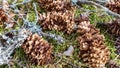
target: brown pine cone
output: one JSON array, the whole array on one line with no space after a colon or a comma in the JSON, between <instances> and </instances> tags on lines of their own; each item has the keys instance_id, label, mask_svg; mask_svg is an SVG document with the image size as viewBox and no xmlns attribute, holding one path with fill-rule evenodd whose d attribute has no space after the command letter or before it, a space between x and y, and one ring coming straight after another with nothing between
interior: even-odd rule
<instances>
[{"instance_id":1,"label":"brown pine cone","mask_svg":"<svg viewBox=\"0 0 120 68\"><path fill-rule=\"evenodd\" d=\"M118 20L114 20L112 23L108 23L108 25L107 23L108 29L107 31L112 34L116 36L120 36L120 19L116 19Z\"/></svg>"},{"instance_id":2,"label":"brown pine cone","mask_svg":"<svg viewBox=\"0 0 120 68\"><path fill-rule=\"evenodd\" d=\"M109 0L109 1L106 5L110 10L119 14L120 14L120 0Z\"/></svg>"},{"instance_id":3,"label":"brown pine cone","mask_svg":"<svg viewBox=\"0 0 120 68\"><path fill-rule=\"evenodd\" d=\"M51 56L52 50L52 46L40 36L38 34L34 34L30 36L29 36L26 40L22 46L22 47L24 51L27 55L31 62L35 64L36 65L41 65L48 64L52 62L52 54Z\"/></svg>"},{"instance_id":4,"label":"brown pine cone","mask_svg":"<svg viewBox=\"0 0 120 68\"><path fill-rule=\"evenodd\" d=\"M68 33L69 34L73 31L74 23L74 12L67 10L64 12L60 11L62 12L58 12L54 11L45 13L41 15L40 16L39 23L44 30L48 30L46 29L53 30L64 31Z\"/></svg>"},{"instance_id":5,"label":"brown pine cone","mask_svg":"<svg viewBox=\"0 0 120 68\"><path fill-rule=\"evenodd\" d=\"M44 9L48 11L60 11L69 10L70 9L71 11L71 0L38 0L39 5Z\"/></svg>"},{"instance_id":6,"label":"brown pine cone","mask_svg":"<svg viewBox=\"0 0 120 68\"><path fill-rule=\"evenodd\" d=\"M89 64L89 67L94 68L99 68L105 65L106 63L109 59L110 54L109 50L105 45L104 40L104 36L102 35L100 35L100 31L93 26L91 25L90 25L89 21L88 24L86 20L86 23L85 21L80 23L87 24L85 25L80 24L79 27L80 25L85 28L81 28L82 34L83 35L78 38L78 41L80 45L80 53L83 60L88 66ZM81 32L80 33L81 35Z\"/></svg>"},{"instance_id":7,"label":"brown pine cone","mask_svg":"<svg viewBox=\"0 0 120 68\"><path fill-rule=\"evenodd\" d=\"M94 34L98 32L99 34L99 29L97 29L92 25L90 23L89 18L84 16L80 16L80 17L75 18L75 24L77 24L77 33L82 34L89 33L87 32Z\"/></svg>"},{"instance_id":8,"label":"brown pine cone","mask_svg":"<svg viewBox=\"0 0 120 68\"><path fill-rule=\"evenodd\" d=\"M3 25L4 22L4 26L6 23L6 27L8 23L9 24L11 25L7 27L12 27L16 24L15 23L14 21L9 18L11 18L15 15L11 13L8 15L11 17L9 17L6 15L4 10L2 9L0 9L0 25Z\"/></svg>"},{"instance_id":9,"label":"brown pine cone","mask_svg":"<svg viewBox=\"0 0 120 68\"><path fill-rule=\"evenodd\" d=\"M111 62L110 60L107 64L107 68L120 68L120 66L115 62L111 60Z\"/></svg>"},{"instance_id":10,"label":"brown pine cone","mask_svg":"<svg viewBox=\"0 0 120 68\"><path fill-rule=\"evenodd\" d=\"M7 19L7 17L4 11L5 10L0 9L0 22L5 22Z\"/></svg>"},{"instance_id":11,"label":"brown pine cone","mask_svg":"<svg viewBox=\"0 0 120 68\"><path fill-rule=\"evenodd\" d=\"M83 34L89 31L90 30L89 25L90 27L90 22L86 21L84 21L78 24L77 34L78 33Z\"/></svg>"}]
</instances>

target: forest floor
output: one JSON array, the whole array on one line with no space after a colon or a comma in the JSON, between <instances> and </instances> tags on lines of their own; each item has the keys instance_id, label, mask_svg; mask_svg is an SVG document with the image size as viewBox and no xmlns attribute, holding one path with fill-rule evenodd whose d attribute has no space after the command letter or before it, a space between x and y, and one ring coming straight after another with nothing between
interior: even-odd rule
<instances>
[{"instance_id":1,"label":"forest floor","mask_svg":"<svg viewBox=\"0 0 120 68\"><path fill-rule=\"evenodd\" d=\"M77 33L73 33L69 35L68 35L63 32L51 30L52 31L45 31L43 32L50 33L51 33L62 36L64 38L67 40L65 43L61 44L57 44L57 43L58 42L53 39L49 39L48 42L52 43L54 51L52 51L56 54L63 54L63 52L67 50L70 46L73 46L74 47L74 51L72 55L68 57L64 55L60 56L61 57L57 56L56 56L54 64L50 64L41 66L36 66L30 63L25 59L28 57L26 57L24 52L23 52L22 48L20 48L16 49L14 54L13 59L20 60L20 65L16 62L11 62L12 65L11 68L21 68L21 66L25 66L32 68L57 68L55 67L60 68L80 68L84 66L85 66L83 62L82 63L82 59L79 56L79 47L78 43L76 39L78 36L78 34ZM83 7L84 8L91 11L94 10L93 12L89 12L89 17L91 24L92 24L98 28L100 29L102 35L103 34L105 37L105 43L109 48L111 53L110 55L110 59L113 60L119 64L120 64L120 58L118 58L118 56L115 52L116 50L114 44L114 40L113 36L107 33L105 29L101 26L98 27L96 23L100 22L101 23L106 23L115 18L109 15L105 12L101 10L101 9L91 5L82 5ZM32 2L29 3L25 5L29 5L28 6L26 9L29 9L30 11L31 12L27 13L27 18L28 16L29 21L34 21L35 19L35 12L32 6ZM76 11L75 16L79 16L80 14L85 13L85 12L79 9L76 9ZM4 26L0 26L0 33L4 33L5 31L9 31L8 29L6 30L2 27ZM44 12L37 4L37 9L39 13L43 13ZM3 65L1 66L0 67L1 68L8 68L8 65ZM25 7L24 5L20 5L18 6L25 9ZM9 0L10 3L13 0ZM19 0L20 3L23 0ZM18 26L15 26L15 30L17 27ZM45 36L44 38L46 39Z\"/></svg>"}]
</instances>

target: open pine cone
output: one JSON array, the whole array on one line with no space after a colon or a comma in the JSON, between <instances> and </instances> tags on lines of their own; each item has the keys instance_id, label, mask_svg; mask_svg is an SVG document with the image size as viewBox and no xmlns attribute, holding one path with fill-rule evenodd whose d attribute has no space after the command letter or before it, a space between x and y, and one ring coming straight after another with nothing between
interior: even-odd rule
<instances>
[{"instance_id":1,"label":"open pine cone","mask_svg":"<svg viewBox=\"0 0 120 68\"><path fill-rule=\"evenodd\" d=\"M48 30L46 29L53 30L64 31L68 33L69 35L72 31L74 26L74 13L71 11L67 10L64 12L60 11L62 12L58 12L54 11L45 13L41 15L40 16L39 23L41 26L41 28L42 26L44 30Z\"/></svg>"},{"instance_id":2,"label":"open pine cone","mask_svg":"<svg viewBox=\"0 0 120 68\"><path fill-rule=\"evenodd\" d=\"M107 64L107 68L120 68L120 66L115 62L111 60L111 62L110 60Z\"/></svg>"},{"instance_id":3,"label":"open pine cone","mask_svg":"<svg viewBox=\"0 0 120 68\"><path fill-rule=\"evenodd\" d=\"M120 37L118 37L115 43L116 51L119 56L120 54Z\"/></svg>"},{"instance_id":4,"label":"open pine cone","mask_svg":"<svg viewBox=\"0 0 120 68\"><path fill-rule=\"evenodd\" d=\"M73 9L76 9L72 6L71 1L72 0L39 0L37 1L41 4L39 5L46 10L46 13L40 14L39 25L40 23L41 27L43 27L44 30L53 30L64 31L68 33L69 34L73 31L74 27L74 14L75 10Z\"/></svg>"},{"instance_id":5,"label":"open pine cone","mask_svg":"<svg viewBox=\"0 0 120 68\"><path fill-rule=\"evenodd\" d=\"M97 29L93 26L91 25L88 17L84 16L80 16L80 17L75 18L75 23L77 26L77 33L82 34L89 33L87 32L91 33L89 32L94 33L98 32L99 34L99 29Z\"/></svg>"},{"instance_id":6,"label":"open pine cone","mask_svg":"<svg viewBox=\"0 0 120 68\"><path fill-rule=\"evenodd\" d=\"M27 55L31 62L35 64L36 65L42 65L46 64L51 63L52 59L52 54L51 56L52 50L52 46L50 44L37 34L34 34L32 35L26 39L26 40L22 46L22 47L24 51Z\"/></svg>"},{"instance_id":7,"label":"open pine cone","mask_svg":"<svg viewBox=\"0 0 120 68\"><path fill-rule=\"evenodd\" d=\"M112 23L108 23L108 24L107 27L108 25L108 30L107 31L112 34L116 36L120 36L120 19L116 19L118 20L114 20Z\"/></svg>"},{"instance_id":8,"label":"open pine cone","mask_svg":"<svg viewBox=\"0 0 120 68\"><path fill-rule=\"evenodd\" d=\"M48 11L58 11L69 10L70 9L71 11L71 0L38 0L40 6L44 9Z\"/></svg>"},{"instance_id":9,"label":"open pine cone","mask_svg":"<svg viewBox=\"0 0 120 68\"><path fill-rule=\"evenodd\" d=\"M80 53L83 60L88 66L89 64L89 67L94 68L99 68L105 65L106 63L109 59L110 54L109 50L105 45L104 40L104 36L102 35L100 35L100 31L94 27L95 26L90 25L90 23L86 21L82 21L84 22L80 22L79 26L83 26L79 29L81 31L79 32L82 36L81 35L78 39L78 41L80 45Z\"/></svg>"},{"instance_id":10,"label":"open pine cone","mask_svg":"<svg viewBox=\"0 0 120 68\"><path fill-rule=\"evenodd\" d=\"M109 1L106 5L110 10L119 14L120 14L120 0L109 0Z\"/></svg>"}]
</instances>

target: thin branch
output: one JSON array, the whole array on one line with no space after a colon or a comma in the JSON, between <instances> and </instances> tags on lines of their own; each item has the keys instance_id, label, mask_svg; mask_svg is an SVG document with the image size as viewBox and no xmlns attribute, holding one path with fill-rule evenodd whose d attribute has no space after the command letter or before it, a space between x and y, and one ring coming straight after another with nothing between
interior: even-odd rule
<instances>
[{"instance_id":1,"label":"thin branch","mask_svg":"<svg viewBox=\"0 0 120 68\"><path fill-rule=\"evenodd\" d=\"M49 38L52 38L57 41L58 44L61 44L65 42L66 41L62 36L49 33L48 34L46 33L42 33L44 32L40 33L43 34L41 35Z\"/></svg>"},{"instance_id":2,"label":"thin branch","mask_svg":"<svg viewBox=\"0 0 120 68\"><path fill-rule=\"evenodd\" d=\"M104 4L108 1L106 0L96 0L95 2L99 3Z\"/></svg>"},{"instance_id":3,"label":"thin branch","mask_svg":"<svg viewBox=\"0 0 120 68\"><path fill-rule=\"evenodd\" d=\"M37 8L35 3L33 3L34 8L36 13L36 18L35 23L39 22L38 21L38 17L39 19L38 14Z\"/></svg>"},{"instance_id":4,"label":"thin branch","mask_svg":"<svg viewBox=\"0 0 120 68\"><path fill-rule=\"evenodd\" d=\"M33 0L24 0L20 3L16 3L16 5L13 1L13 4L8 7L10 7L14 8L15 7L18 5L22 5L30 2Z\"/></svg>"},{"instance_id":5,"label":"thin branch","mask_svg":"<svg viewBox=\"0 0 120 68\"><path fill-rule=\"evenodd\" d=\"M79 0L77 1L77 5L85 4L89 4L94 5L98 7L103 9L103 11L104 11L111 15L115 17L120 18L120 15L114 12L103 6L99 4L92 1L87 1L83 0L85 1Z\"/></svg>"},{"instance_id":6,"label":"thin branch","mask_svg":"<svg viewBox=\"0 0 120 68\"><path fill-rule=\"evenodd\" d=\"M75 65L69 61L65 60L61 60L64 62L68 64L69 64L75 68L82 68Z\"/></svg>"}]
</instances>

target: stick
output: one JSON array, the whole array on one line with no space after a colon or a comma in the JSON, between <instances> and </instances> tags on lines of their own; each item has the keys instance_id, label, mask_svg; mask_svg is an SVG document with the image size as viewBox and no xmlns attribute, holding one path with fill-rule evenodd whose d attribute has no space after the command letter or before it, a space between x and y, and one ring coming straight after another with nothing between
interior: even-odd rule
<instances>
[{"instance_id":1,"label":"stick","mask_svg":"<svg viewBox=\"0 0 120 68\"><path fill-rule=\"evenodd\" d=\"M92 1L87 1L83 0L85 1L79 0L77 1L77 5L85 4L89 4L94 5L98 7L103 9L103 11L104 11L111 15L115 17L120 18L120 15L114 12L103 6L99 4Z\"/></svg>"}]
</instances>

